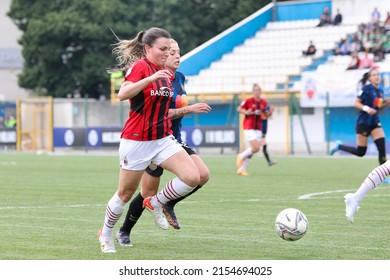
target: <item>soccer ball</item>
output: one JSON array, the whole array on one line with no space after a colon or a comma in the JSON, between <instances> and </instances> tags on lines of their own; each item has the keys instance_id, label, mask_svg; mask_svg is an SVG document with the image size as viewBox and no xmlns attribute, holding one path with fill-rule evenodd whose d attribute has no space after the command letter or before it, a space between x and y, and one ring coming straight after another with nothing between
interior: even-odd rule
<instances>
[{"instance_id":1,"label":"soccer ball","mask_svg":"<svg viewBox=\"0 0 390 280\"><path fill-rule=\"evenodd\" d=\"M304 213L297 209L291 208L287 208L280 212L277 216L275 222L275 227L278 234L281 238L287 241L295 241L300 239L306 234L308 226L308 221Z\"/></svg>"}]
</instances>

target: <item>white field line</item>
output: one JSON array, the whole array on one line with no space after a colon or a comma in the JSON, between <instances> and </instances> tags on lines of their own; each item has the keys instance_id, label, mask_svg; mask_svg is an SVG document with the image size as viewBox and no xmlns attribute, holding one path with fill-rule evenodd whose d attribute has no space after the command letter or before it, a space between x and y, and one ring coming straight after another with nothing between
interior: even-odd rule
<instances>
[{"instance_id":1,"label":"white field line","mask_svg":"<svg viewBox=\"0 0 390 280\"><path fill-rule=\"evenodd\" d=\"M341 192L346 193L352 191L350 190L335 190L331 191L320 192L305 194L298 197L298 200L302 200L311 199L317 196L320 196L333 193L339 193Z\"/></svg>"},{"instance_id":2,"label":"white field line","mask_svg":"<svg viewBox=\"0 0 390 280\"><path fill-rule=\"evenodd\" d=\"M342 192L343 193L354 192L358 189L345 189L343 190L337 190L321 192L311 193L302 195L298 197L298 200L303 200L317 198L315 197L321 196L321 199L328 198L335 198L333 197L323 196L325 195L334 193L338 193ZM389 188L385 187L388 185L380 185L375 189L370 192L370 193L373 191L383 190L387 190ZM389 195L385 195L383 196L387 196Z\"/></svg>"}]
</instances>

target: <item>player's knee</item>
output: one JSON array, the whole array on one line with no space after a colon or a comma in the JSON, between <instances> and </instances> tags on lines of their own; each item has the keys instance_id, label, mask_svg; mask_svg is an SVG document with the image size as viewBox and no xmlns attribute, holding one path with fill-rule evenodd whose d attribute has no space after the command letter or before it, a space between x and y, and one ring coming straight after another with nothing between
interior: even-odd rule
<instances>
[{"instance_id":1,"label":"player's knee","mask_svg":"<svg viewBox=\"0 0 390 280\"><path fill-rule=\"evenodd\" d=\"M136 190L130 189L119 189L117 193L118 196L122 202L126 203L130 200L133 195L135 191Z\"/></svg>"},{"instance_id":2,"label":"player's knee","mask_svg":"<svg viewBox=\"0 0 390 280\"><path fill-rule=\"evenodd\" d=\"M199 172L189 172L180 178L183 182L189 186L194 187L200 184L200 176Z\"/></svg>"},{"instance_id":3,"label":"player's knee","mask_svg":"<svg viewBox=\"0 0 390 280\"><path fill-rule=\"evenodd\" d=\"M141 191L141 196L144 198L148 197L153 196L157 193L157 189L153 189L145 188L142 186Z\"/></svg>"},{"instance_id":4,"label":"player's knee","mask_svg":"<svg viewBox=\"0 0 390 280\"><path fill-rule=\"evenodd\" d=\"M366 154L367 147L359 146L357 148L357 156L362 157Z\"/></svg>"},{"instance_id":5,"label":"player's knee","mask_svg":"<svg viewBox=\"0 0 390 280\"><path fill-rule=\"evenodd\" d=\"M199 185L203 186L204 185L208 182L210 177L210 173L208 169L206 170L202 170L204 171L200 172L200 176Z\"/></svg>"}]
</instances>

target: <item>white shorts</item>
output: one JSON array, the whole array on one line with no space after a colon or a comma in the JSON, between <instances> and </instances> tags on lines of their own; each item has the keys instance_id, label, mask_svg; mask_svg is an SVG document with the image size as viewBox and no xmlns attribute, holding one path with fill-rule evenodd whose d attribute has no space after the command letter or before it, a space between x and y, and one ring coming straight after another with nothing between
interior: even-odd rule
<instances>
[{"instance_id":1,"label":"white shorts","mask_svg":"<svg viewBox=\"0 0 390 280\"><path fill-rule=\"evenodd\" d=\"M154 164L159 165L167 159L179 152L184 150L182 147L172 135L157 140L145 141L138 141L126 139L121 138L120 142L119 151L120 167L127 170L145 170L147 166L153 162Z\"/></svg>"},{"instance_id":2,"label":"white shorts","mask_svg":"<svg viewBox=\"0 0 390 280\"><path fill-rule=\"evenodd\" d=\"M260 141L262 136L262 131L260 130L256 130L252 129L250 130L244 130L244 137L246 142L249 142L255 140Z\"/></svg>"}]
</instances>

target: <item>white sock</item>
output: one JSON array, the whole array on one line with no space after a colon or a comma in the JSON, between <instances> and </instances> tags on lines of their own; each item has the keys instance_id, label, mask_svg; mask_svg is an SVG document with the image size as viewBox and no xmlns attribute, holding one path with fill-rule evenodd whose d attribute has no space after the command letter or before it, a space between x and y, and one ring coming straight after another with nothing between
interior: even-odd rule
<instances>
[{"instance_id":1,"label":"white sock","mask_svg":"<svg viewBox=\"0 0 390 280\"><path fill-rule=\"evenodd\" d=\"M246 149L240 154L243 159L244 159L252 155L253 153L252 154L252 150L250 147Z\"/></svg>"},{"instance_id":2,"label":"white sock","mask_svg":"<svg viewBox=\"0 0 390 280\"><path fill-rule=\"evenodd\" d=\"M176 177L168 182L164 188L151 199L151 203L153 207L158 207L160 203L163 204L167 203L168 201L173 200L186 195L195 189L191 187L186 184L178 178Z\"/></svg>"},{"instance_id":3,"label":"white sock","mask_svg":"<svg viewBox=\"0 0 390 280\"><path fill-rule=\"evenodd\" d=\"M102 233L103 236L112 237L113 228L121 216L124 211L126 203L121 200L116 192L113 196L109 201L106 208L106 213Z\"/></svg>"},{"instance_id":4,"label":"white sock","mask_svg":"<svg viewBox=\"0 0 390 280\"><path fill-rule=\"evenodd\" d=\"M243 162L243 166L242 164L241 169L246 170L249 165L249 164L251 160L251 158L245 158Z\"/></svg>"},{"instance_id":5,"label":"white sock","mask_svg":"<svg viewBox=\"0 0 390 280\"><path fill-rule=\"evenodd\" d=\"M363 199L366 195L371 189L375 189L379 184L383 182L383 181L390 173L390 160L372 170L371 172L365 179L355 194L355 197L358 203L359 202L363 200Z\"/></svg>"}]
</instances>

